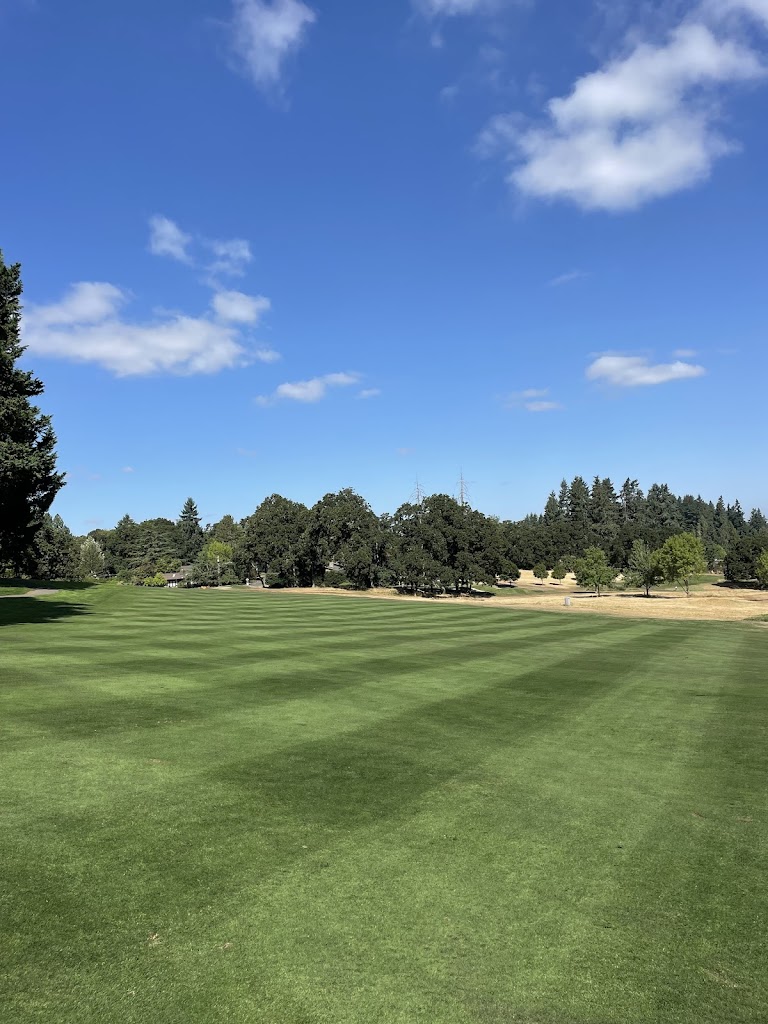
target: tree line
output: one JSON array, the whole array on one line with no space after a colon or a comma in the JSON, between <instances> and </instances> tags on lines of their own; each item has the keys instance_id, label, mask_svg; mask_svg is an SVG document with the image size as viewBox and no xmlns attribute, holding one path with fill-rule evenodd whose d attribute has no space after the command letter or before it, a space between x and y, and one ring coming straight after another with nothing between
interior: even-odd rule
<instances>
[{"instance_id":1,"label":"tree line","mask_svg":"<svg viewBox=\"0 0 768 1024\"><path fill-rule=\"evenodd\" d=\"M675 497L667 485L653 485L646 496L631 479L616 492L610 480L595 478L591 488L579 476L550 495L543 512L513 523L488 516L451 496L440 493L402 504L395 512L378 516L365 499L350 488L327 494L311 507L277 494L265 498L252 514L238 521L230 515L203 527L195 502L188 498L176 519L156 518L137 523L127 514L111 530L97 529L84 538L75 538L59 518L47 516L34 540L35 576L52 579L72 574L105 576L140 585L164 586L166 574L183 570L186 581L204 585L233 584L250 579L271 587L348 586L362 589L393 585L410 592L468 593L474 585L517 580L521 569L532 569L538 578L559 580L574 571L578 582L597 591L612 584L618 574L647 592L663 579L679 582L686 588L695 574L721 570L728 579L768 583L768 522L758 509L746 518L738 502L731 506L690 496Z\"/></svg>"}]
</instances>

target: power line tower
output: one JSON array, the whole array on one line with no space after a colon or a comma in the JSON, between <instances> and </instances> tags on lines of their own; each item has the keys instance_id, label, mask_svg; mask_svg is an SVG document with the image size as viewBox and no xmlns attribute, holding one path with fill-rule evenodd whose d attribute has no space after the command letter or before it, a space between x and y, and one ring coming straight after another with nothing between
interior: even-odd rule
<instances>
[{"instance_id":1,"label":"power line tower","mask_svg":"<svg viewBox=\"0 0 768 1024\"><path fill-rule=\"evenodd\" d=\"M414 490L411 494L415 504L421 505L424 499L425 495L422 487L417 476Z\"/></svg>"},{"instance_id":2,"label":"power line tower","mask_svg":"<svg viewBox=\"0 0 768 1024\"><path fill-rule=\"evenodd\" d=\"M459 491L459 503L463 506L467 506L469 502L469 482L463 477L463 468L460 472L460 479L458 483Z\"/></svg>"}]
</instances>

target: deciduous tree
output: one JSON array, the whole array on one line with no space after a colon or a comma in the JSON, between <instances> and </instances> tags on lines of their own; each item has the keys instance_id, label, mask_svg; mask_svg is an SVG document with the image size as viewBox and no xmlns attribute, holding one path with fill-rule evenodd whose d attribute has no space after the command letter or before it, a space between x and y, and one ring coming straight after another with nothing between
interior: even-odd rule
<instances>
[{"instance_id":1,"label":"deciduous tree","mask_svg":"<svg viewBox=\"0 0 768 1024\"><path fill-rule=\"evenodd\" d=\"M584 557L576 560L574 568L577 585L593 590L599 597L602 590L610 586L616 578L617 573L615 569L610 566L605 552L601 548L591 547L586 550Z\"/></svg>"},{"instance_id":2,"label":"deciduous tree","mask_svg":"<svg viewBox=\"0 0 768 1024\"><path fill-rule=\"evenodd\" d=\"M625 578L629 585L644 589L646 596L650 597L651 588L657 585L663 578L663 574L659 565L657 553L652 551L644 541L638 540L633 545L629 558L629 563Z\"/></svg>"},{"instance_id":3,"label":"deciduous tree","mask_svg":"<svg viewBox=\"0 0 768 1024\"><path fill-rule=\"evenodd\" d=\"M670 537L666 540L656 556L658 566L665 581L681 585L689 597L692 577L706 571L706 563L704 547L702 541L691 533L681 533Z\"/></svg>"}]
</instances>

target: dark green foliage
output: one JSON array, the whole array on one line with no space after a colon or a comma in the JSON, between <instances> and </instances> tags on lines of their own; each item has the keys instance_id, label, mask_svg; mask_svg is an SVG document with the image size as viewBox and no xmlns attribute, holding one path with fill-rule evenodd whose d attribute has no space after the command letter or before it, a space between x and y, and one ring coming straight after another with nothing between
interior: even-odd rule
<instances>
[{"instance_id":1,"label":"dark green foliage","mask_svg":"<svg viewBox=\"0 0 768 1024\"><path fill-rule=\"evenodd\" d=\"M251 516L244 520L241 535L234 547L234 562L242 578L259 578L269 586L275 586L278 579L281 586L310 586L316 577L322 577L323 563L313 556L308 543L309 510L304 505L274 494L263 501Z\"/></svg>"},{"instance_id":2,"label":"dark green foliage","mask_svg":"<svg viewBox=\"0 0 768 1024\"><path fill-rule=\"evenodd\" d=\"M734 582L748 581L754 579L756 575L757 560L762 552L768 549L768 531L754 534L750 534L735 541L728 551L724 564L724 573L727 580Z\"/></svg>"},{"instance_id":3,"label":"dark green foliage","mask_svg":"<svg viewBox=\"0 0 768 1024\"><path fill-rule=\"evenodd\" d=\"M178 553L182 560L186 564L194 562L203 546L204 540L203 531L200 524L200 518L197 507L193 499L189 497L185 501L177 522L179 537Z\"/></svg>"},{"instance_id":4,"label":"dark green foliage","mask_svg":"<svg viewBox=\"0 0 768 1024\"><path fill-rule=\"evenodd\" d=\"M323 566L333 563L338 563L353 586L365 589L378 585L383 571L386 567L386 546L387 536L378 518L364 499L349 487L336 493L328 493L311 509L307 538L314 562Z\"/></svg>"},{"instance_id":5,"label":"dark green foliage","mask_svg":"<svg viewBox=\"0 0 768 1024\"><path fill-rule=\"evenodd\" d=\"M768 549L762 551L757 557L755 564L755 578L762 589L768 589Z\"/></svg>"},{"instance_id":6,"label":"dark green foliage","mask_svg":"<svg viewBox=\"0 0 768 1024\"><path fill-rule=\"evenodd\" d=\"M36 578L44 580L75 580L79 574L80 548L75 538L58 514L52 517L47 512L43 518L43 523L35 535L33 545L33 558L32 573Z\"/></svg>"},{"instance_id":7,"label":"dark green foliage","mask_svg":"<svg viewBox=\"0 0 768 1024\"><path fill-rule=\"evenodd\" d=\"M56 472L55 438L49 416L44 416L30 400L44 393L42 381L15 365L25 350L20 341L21 308L20 301L22 289L19 264L6 265L0 250L0 571L6 568L19 572L33 571L36 557L33 541L55 496L64 483L64 475Z\"/></svg>"},{"instance_id":8,"label":"dark green foliage","mask_svg":"<svg viewBox=\"0 0 768 1024\"><path fill-rule=\"evenodd\" d=\"M210 534L211 538L230 544L234 548L241 540L243 533L243 529L242 525L236 522L231 515L225 515L222 519L211 527Z\"/></svg>"},{"instance_id":9,"label":"dark green foliage","mask_svg":"<svg viewBox=\"0 0 768 1024\"><path fill-rule=\"evenodd\" d=\"M561 560L556 563L552 570L552 578L558 582L562 581L566 576L568 571L563 561Z\"/></svg>"}]
</instances>

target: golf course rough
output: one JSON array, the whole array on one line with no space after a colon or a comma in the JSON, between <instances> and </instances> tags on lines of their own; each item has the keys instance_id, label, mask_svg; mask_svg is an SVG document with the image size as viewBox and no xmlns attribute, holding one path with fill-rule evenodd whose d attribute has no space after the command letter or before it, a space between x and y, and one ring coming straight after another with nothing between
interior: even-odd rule
<instances>
[{"instance_id":1,"label":"golf course rough","mask_svg":"<svg viewBox=\"0 0 768 1024\"><path fill-rule=\"evenodd\" d=\"M768 631L758 625L657 621L245 592L157 591L100 584L47 597L0 600L0 864L0 1019L17 1024L203 1024L303 1024L520 1022L524 1024L756 1024L768 1020L767 801Z\"/></svg>"}]
</instances>

